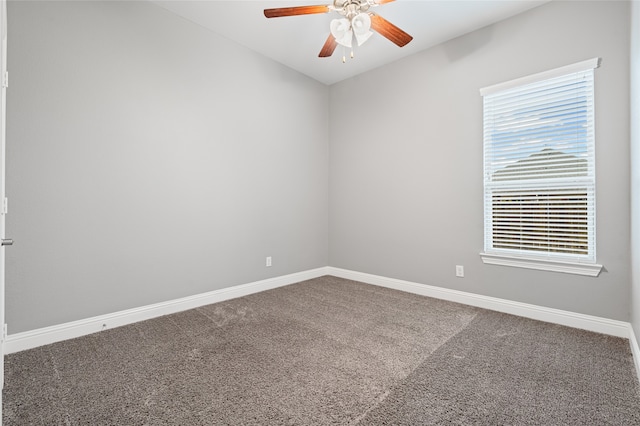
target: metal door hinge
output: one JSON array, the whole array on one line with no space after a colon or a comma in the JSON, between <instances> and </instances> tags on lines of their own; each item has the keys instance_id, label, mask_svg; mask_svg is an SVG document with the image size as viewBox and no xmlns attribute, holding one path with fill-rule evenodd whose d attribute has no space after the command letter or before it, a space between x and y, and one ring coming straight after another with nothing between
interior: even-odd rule
<instances>
[{"instance_id":1,"label":"metal door hinge","mask_svg":"<svg viewBox=\"0 0 640 426\"><path fill-rule=\"evenodd\" d=\"M9 75L8 71L5 71L3 78L2 84L3 88L8 88L9 82Z\"/></svg>"}]
</instances>

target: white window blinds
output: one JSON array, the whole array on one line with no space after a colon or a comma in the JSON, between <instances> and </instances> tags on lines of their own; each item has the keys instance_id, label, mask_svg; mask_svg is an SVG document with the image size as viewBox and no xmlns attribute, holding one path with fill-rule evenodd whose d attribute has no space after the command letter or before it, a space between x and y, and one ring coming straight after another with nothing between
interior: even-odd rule
<instances>
[{"instance_id":1,"label":"white window blinds","mask_svg":"<svg viewBox=\"0 0 640 426\"><path fill-rule=\"evenodd\" d=\"M552 258L562 260L585 262L595 262L595 179L593 71L599 61L595 59L567 67L484 89L484 179L485 253Z\"/></svg>"}]
</instances>

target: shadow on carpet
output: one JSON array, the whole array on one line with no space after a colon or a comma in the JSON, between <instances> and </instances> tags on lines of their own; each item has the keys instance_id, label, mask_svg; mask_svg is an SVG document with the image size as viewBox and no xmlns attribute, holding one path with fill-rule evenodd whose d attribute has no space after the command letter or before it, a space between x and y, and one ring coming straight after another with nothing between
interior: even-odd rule
<instances>
[{"instance_id":1,"label":"shadow on carpet","mask_svg":"<svg viewBox=\"0 0 640 426\"><path fill-rule=\"evenodd\" d=\"M640 425L640 403L637 380L628 341L624 339L574 329L495 312L483 311L462 331L437 350L404 380L392 387L386 399L361 420L360 425L429 425L434 424L477 425Z\"/></svg>"}]
</instances>

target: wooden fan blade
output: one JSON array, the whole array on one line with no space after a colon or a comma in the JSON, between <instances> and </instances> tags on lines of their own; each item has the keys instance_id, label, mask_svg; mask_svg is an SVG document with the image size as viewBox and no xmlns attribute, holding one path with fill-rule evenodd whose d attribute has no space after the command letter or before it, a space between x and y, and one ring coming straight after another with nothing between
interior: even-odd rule
<instances>
[{"instance_id":1,"label":"wooden fan blade","mask_svg":"<svg viewBox=\"0 0 640 426\"><path fill-rule=\"evenodd\" d=\"M326 5L317 5L313 6L308 6L290 7L280 8L264 9L264 15L268 18L291 16L304 15L309 14L313 14L328 13L330 8Z\"/></svg>"},{"instance_id":2,"label":"wooden fan blade","mask_svg":"<svg viewBox=\"0 0 640 426\"><path fill-rule=\"evenodd\" d=\"M321 57L330 57L333 53L335 50L338 44L335 38L331 33L328 37L318 56Z\"/></svg>"},{"instance_id":3,"label":"wooden fan blade","mask_svg":"<svg viewBox=\"0 0 640 426\"><path fill-rule=\"evenodd\" d=\"M413 38L413 37L388 21L380 16L371 13L371 28L400 47L402 47L409 43Z\"/></svg>"}]
</instances>

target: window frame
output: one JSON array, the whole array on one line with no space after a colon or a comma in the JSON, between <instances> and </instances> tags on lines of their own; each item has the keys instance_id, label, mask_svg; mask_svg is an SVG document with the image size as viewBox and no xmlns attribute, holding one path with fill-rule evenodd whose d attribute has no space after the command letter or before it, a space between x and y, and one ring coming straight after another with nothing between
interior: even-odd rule
<instances>
[{"instance_id":1,"label":"window frame","mask_svg":"<svg viewBox=\"0 0 640 426\"><path fill-rule=\"evenodd\" d=\"M589 203L591 224L587 240L590 244L587 256L567 253L554 253L550 248L546 251L539 250L500 248L494 248L493 231L495 224L492 212L494 201L495 196L493 192L499 186L489 180L486 169L483 181L484 193L484 251L480 253L483 263L488 264L558 272L591 276L598 276L604 266L596 264L595 239L595 169L593 168L595 160L595 147L588 157L591 165L591 173L586 180L592 198L584 202ZM480 90L483 100L488 96L520 89L528 85L562 77L577 73L592 72L600 66L600 57L588 60L536 74L486 87ZM510 186L517 192L524 193L528 188L542 193L549 192L553 186L543 183L537 185L531 177L525 185L514 185L514 180L507 179L504 189ZM484 153L483 162L486 168L487 144L492 143L486 131L487 125L487 111L483 108L483 126L485 133L483 140ZM557 180L561 187L570 188L567 178ZM595 116L591 115L591 131L594 127ZM595 95L593 87L589 97L592 102ZM579 190L582 186L575 185ZM490 203L487 198L492 198Z\"/></svg>"}]
</instances>

